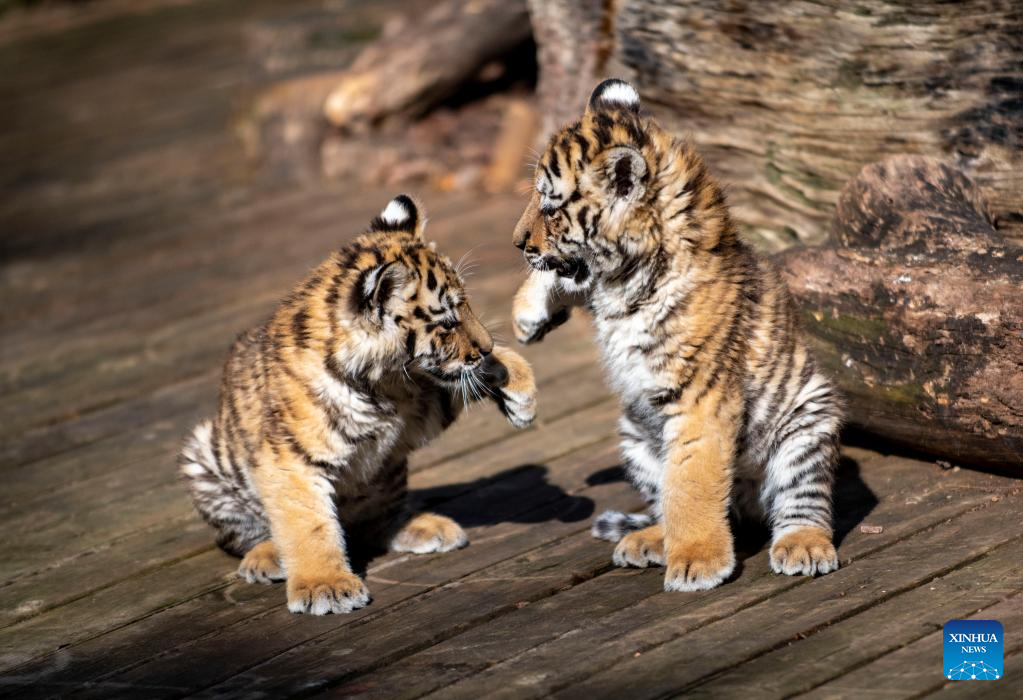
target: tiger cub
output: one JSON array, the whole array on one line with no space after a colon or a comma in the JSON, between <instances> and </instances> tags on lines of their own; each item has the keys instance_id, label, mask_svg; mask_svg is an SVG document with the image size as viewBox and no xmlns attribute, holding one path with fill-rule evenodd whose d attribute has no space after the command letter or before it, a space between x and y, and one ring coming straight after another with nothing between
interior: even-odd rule
<instances>
[{"instance_id":1,"label":"tiger cub","mask_svg":"<svg viewBox=\"0 0 1023 700\"><path fill-rule=\"evenodd\" d=\"M618 566L666 565L665 590L708 590L730 577L736 564L728 510L768 519L773 531L770 560L774 571L787 574L821 575L839 567L832 539L832 487L841 418L840 401L828 380L820 374L797 329L796 311L778 271L739 240L722 192L693 148L641 114L638 92L624 81L608 80L597 86L581 119L555 134L536 165L535 192L513 235L533 271L514 299L514 328L520 342L534 342L567 318L570 302L585 304L592 315L610 382L622 400L621 446L629 478L647 500L650 510L641 514L604 513L593 523L593 536L618 542L612 559Z\"/></svg>"},{"instance_id":2,"label":"tiger cub","mask_svg":"<svg viewBox=\"0 0 1023 700\"><path fill-rule=\"evenodd\" d=\"M490 334L470 309L462 281L450 261L422 239L424 219L414 201L402 194L391 201L366 232L314 269L278 307L267 323L239 337L225 366L218 415L196 427L184 448L180 465L199 514L217 530L217 543L227 552L243 557L238 573L251 583L287 579L287 607L295 613L345 613L368 604L370 596L363 582L351 569L346 552L346 529L386 542L392 551L421 553L450 551L467 545L466 535L456 522L439 514L406 512L407 455L448 428L471 398L490 395L515 427L526 427L535 414L535 387L531 368L518 354L493 344Z\"/></svg>"}]
</instances>

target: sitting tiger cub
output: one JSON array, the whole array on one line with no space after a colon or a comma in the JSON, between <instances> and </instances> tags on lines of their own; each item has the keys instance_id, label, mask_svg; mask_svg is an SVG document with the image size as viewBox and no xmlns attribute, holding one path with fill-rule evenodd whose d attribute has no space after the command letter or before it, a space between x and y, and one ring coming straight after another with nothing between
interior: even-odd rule
<instances>
[{"instance_id":1,"label":"sitting tiger cub","mask_svg":"<svg viewBox=\"0 0 1023 700\"><path fill-rule=\"evenodd\" d=\"M217 530L217 543L228 552L243 557L238 573L251 583L287 579L287 602L290 611L316 614L349 612L370 602L367 588L350 567L346 552L345 528L386 541L393 551L421 553L450 551L467 545L467 537L457 522L437 514L406 512L407 455L449 427L472 396L490 395L515 427L525 427L535 418L535 386L531 368L516 352L494 346L490 335L470 309L462 282L450 261L422 239L424 220L414 202L403 194L390 202L366 233L322 263L281 303L268 323L238 338L225 367L218 415L198 426L182 451L181 467L200 515Z\"/></svg>"},{"instance_id":2,"label":"sitting tiger cub","mask_svg":"<svg viewBox=\"0 0 1023 700\"><path fill-rule=\"evenodd\" d=\"M776 269L740 241L722 192L695 151L641 114L638 92L626 82L609 79L595 88L582 119L555 134L536 166L536 190L513 235L533 270L516 296L513 310L515 333L521 342L534 342L568 318L569 303L585 303L592 315L610 381L622 400L621 444L629 478L649 502L648 514L605 513L594 522L593 536L618 542L612 559L618 566L666 565L666 590L697 590L715 587L731 576L736 564L728 508L767 519L773 530L770 560L775 572L808 575L828 573L839 566L832 540L831 494L841 417L840 402L829 381L820 374L798 331L795 309Z\"/></svg>"}]
</instances>

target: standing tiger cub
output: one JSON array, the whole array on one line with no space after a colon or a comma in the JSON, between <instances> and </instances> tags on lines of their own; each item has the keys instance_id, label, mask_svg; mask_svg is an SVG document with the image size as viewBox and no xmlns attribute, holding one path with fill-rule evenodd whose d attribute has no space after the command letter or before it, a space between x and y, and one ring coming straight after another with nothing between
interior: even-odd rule
<instances>
[{"instance_id":1,"label":"standing tiger cub","mask_svg":"<svg viewBox=\"0 0 1023 700\"><path fill-rule=\"evenodd\" d=\"M348 612L369 603L368 589L351 569L346 553L345 530L351 528L387 543L393 551L422 553L451 551L468 544L461 526L445 516L406 512L407 455L448 428L471 398L489 394L515 427L525 427L535 413L535 388L531 367L516 353L493 345L491 336L470 309L461 279L449 260L422 239L424 220L413 200L403 195L393 199L363 235L318 266L279 306L268 323L238 338L226 364L217 416L197 426L182 452L181 467L200 515L217 530L217 543L228 552L243 557L238 573L251 583L287 579L287 602L290 611L316 614Z\"/></svg>"},{"instance_id":2,"label":"standing tiger cub","mask_svg":"<svg viewBox=\"0 0 1023 700\"><path fill-rule=\"evenodd\" d=\"M820 373L799 334L794 306L776 269L740 241L720 189L693 148L641 114L638 92L626 82L608 79L594 90L582 119L555 134L536 166L536 190L515 231L514 244L522 250L533 271L516 296L512 315L517 339L532 343L568 318L571 303L584 303L591 312L610 381L622 400L621 445L629 478L649 502L648 514L603 513L594 523L593 536L618 542L612 559L618 566L666 565L665 590L697 590L715 587L731 576L736 563L728 509L768 519L773 531L769 561L777 573L813 575L831 572L839 566L832 538L831 495L841 417L840 402L830 383Z\"/></svg>"}]
</instances>

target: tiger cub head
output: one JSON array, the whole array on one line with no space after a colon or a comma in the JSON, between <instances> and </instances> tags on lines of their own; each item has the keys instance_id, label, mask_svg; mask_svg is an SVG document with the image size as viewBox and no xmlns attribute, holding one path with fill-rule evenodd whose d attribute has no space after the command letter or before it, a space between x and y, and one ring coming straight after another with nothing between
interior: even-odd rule
<instances>
[{"instance_id":1,"label":"tiger cub head","mask_svg":"<svg viewBox=\"0 0 1023 700\"><path fill-rule=\"evenodd\" d=\"M442 384L457 385L464 375L478 369L493 349L492 337L470 308L463 282L451 261L437 251L434 243L423 240L425 220L420 207L408 195L399 195L372 221L368 232L358 238L348 250L349 259L343 262L352 272L348 298L348 324L357 354L374 359L374 364L400 367L403 371L422 374Z\"/></svg>"},{"instance_id":2,"label":"tiger cub head","mask_svg":"<svg viewBox=\"0 0 1023 700\"><path fill-rule=\"evenodd\" d=\"M554 134L536 165L535 191L514 232L514 244L523 251L530 265L537 270L556 270L568 289L586 289L596 275L611 274L633 258L648 253L657 242L651 239L648 207L651 191L651 173L657 170L657 142L661 137L659 129L641 115L639 95L629 83L613 79L604 81L594 89L582 118Z\"/></svg>"}]
</instances>

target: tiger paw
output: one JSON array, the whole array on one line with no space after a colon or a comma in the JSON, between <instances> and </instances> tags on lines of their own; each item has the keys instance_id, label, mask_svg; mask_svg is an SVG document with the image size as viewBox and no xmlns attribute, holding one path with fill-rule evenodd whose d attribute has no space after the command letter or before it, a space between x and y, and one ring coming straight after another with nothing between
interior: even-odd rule
<instances>
[{"instance_id":1,"label":"tiger paw","mask_svg":"<svg viewBox=\"0 0 1023 700\"><path fill-rule=\"evenodd\" d=\"M249 583L260 583L267 584L277 581L286 580L286 574L275 547L271 541L267 540L256 545L245 554L238 568L238 575Z\"/></svg>"},{"instance_id":2,"label":"tiger paw","mask_svg":"<svg viewBox=\"0 0 1023 700\"><path fill-rule=\"evenodd\" d=\"M323 615L329 613L349 613L370 603L369 592L360 578L349 571L339 570L330 574L296 575L288 579L287 588L288 610L294 613L303 613L315 615Z\"/></svg>"},{"instance_id":3,"label":"tiger paw","mask_svg":"<svg viewBox=\"0 0 1023 700\"><path fill-rule=\"evenodd\" d=\"M591 529L591 534L594 538L617 543L628 533L649 527L653 522L653 518L645 513L627 513L611 510L607 510L594 519Z\"/></svg>"},{"instance_id":4,"label":"tiger paw","mask_svg":"<svg viewBox=\"0 0 1023 700\"><path fill-rule=\"evenodd\" d=\"M826 574L839 569L837 553L832 541L831 534L823 529L814 527L803 527L786 532L777 538L771 547L770 556L771 567L777 573L792 575L809 575Z\"/></svg>"},{"instance_id":5,"label":"tiger paw","mask_svg":"<svg viewBox=\"0 0 1023 700\"><path fill-rule=\"evenodd\" d=\"M501 381L492 386L498 406L514 427L523 428L531 424L536 416L536 389L534 377L531 367L520 355L504 347L494 347L491 357L504 368L504 376Z\"/></svg>"},{"instance_id":6,"label":"tiger paw","mask_svg":"<svg viewBox=\"0 0 1023 700\"><path fill-rule=\"evenodd\" d=\"M557 274L553 271L533 271L515 294L512 311L514 335L520 343L527 344L538 342L550 331L566 322L571 315L567 307L558 308L552 304L551 300L560 283Z\"/></svg>"},{"instance_id":7,"label":"tiger paw","mask_svg":"<svg viewBox=\"0 0 1023 700\"><path fill-rule=\"evenodd\" d=\"M625 534L618 543L614 551L613 558L614 564L620 567L631 567L645 568L652 565L664 565L664 548L663 531L660 525L654 525L643 529Z\"/></svg>"},{"instance_id":8,"label":"tiger paw","mask_svg":"<svg viewBox=\"0 0 1023 700\"><path fill-rule=\"evenodd\" d=\"M447 552L465 547L468 543L468 539L463 529L453 520L447 517L430 513L421 513L406 523L393 539L390 547L391 551L421 554L437 552Z\"/></svg>"},{"instance_id":9,"label":"tiger paw","mask_svg":"<svg viewBox=\"0 0 1023 700\"><path fill-rule=\"evenodd\" d=\"M736 561L730 535L703 540L687 541L675 543L667 549L666 564L667 568L664 584L665 591L694 591L711 589L723 583L734 571Z\"/></svg>"},{"instance_id":10,"label":"tiger paw","mask_svg":"<svg viewBox=\"0 0 1023 700\"><path fill-rule=\"evenodd\" d=\"M560 308L552 314L521 313L513 317L513 329L517 341L523 344L531 344L539 342L551 331L567 322L571 316L568 308Z\"/></svg>"}]
</instances>

